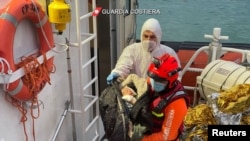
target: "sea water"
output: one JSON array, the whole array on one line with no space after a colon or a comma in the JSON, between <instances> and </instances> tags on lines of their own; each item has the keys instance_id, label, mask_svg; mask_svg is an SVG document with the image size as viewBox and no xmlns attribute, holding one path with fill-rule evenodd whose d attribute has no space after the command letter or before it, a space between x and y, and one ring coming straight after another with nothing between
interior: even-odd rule
<instances>
[{"instance_id":1,"label":"sea water","mask_svg":"<svg viewBox=\"0 0 250 141\"><path fill-rule=\"evenodd\" d=\"M160 11L160 13L154 14L137 14L137 27L136 31L137 33L136 38L140 39L141 26L145 20L152 17L158 19L161 25L163 33L162 41L189 41L208 42L212 40L208 39L204 39L204 34L213 34L213 28L221 28L221 36L229 36L229 40L221 42L238 43L250 43L250 0L138 0L139 5L138 9L156 9Z\"/></svg>"}]
</instances>

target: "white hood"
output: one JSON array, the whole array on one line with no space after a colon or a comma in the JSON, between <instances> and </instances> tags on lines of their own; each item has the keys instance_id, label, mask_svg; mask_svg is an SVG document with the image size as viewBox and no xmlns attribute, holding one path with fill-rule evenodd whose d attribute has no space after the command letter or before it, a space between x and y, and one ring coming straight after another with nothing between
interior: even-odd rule
<instances>
[{"instance_id":1,"label":"white hood","mask_svg":"<svg viewBox=\"0 0 250 141\"><path fill-rule=\"evenodd\" d=\"M162 30L160 25L158 21L159 20L153 19L155 18L151 18L147 20L146 20L143 25L141 31L141 42L142 40L143 32L147 30L148 30L152 32L156 35L157 41L157 45L159 48L162 35Z\"/></svg>"}]
</instances>

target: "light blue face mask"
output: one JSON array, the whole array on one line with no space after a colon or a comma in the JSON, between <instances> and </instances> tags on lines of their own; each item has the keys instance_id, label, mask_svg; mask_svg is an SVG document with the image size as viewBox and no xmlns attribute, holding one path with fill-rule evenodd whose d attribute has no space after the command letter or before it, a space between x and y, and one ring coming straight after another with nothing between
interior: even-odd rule
<instances>
[{"instance_id":1,"label":"light blue face mask","mask_svg":"<svg viewBox=\"0 0 250 141\"><path fill-rule=\"evenodd\" d=\"M154 79L150 78L150 82L152 87L154 91L159 92L163 91L165 88L167 84L166 83L162 83L154 81Z\"/></svg>"}]
</instances>

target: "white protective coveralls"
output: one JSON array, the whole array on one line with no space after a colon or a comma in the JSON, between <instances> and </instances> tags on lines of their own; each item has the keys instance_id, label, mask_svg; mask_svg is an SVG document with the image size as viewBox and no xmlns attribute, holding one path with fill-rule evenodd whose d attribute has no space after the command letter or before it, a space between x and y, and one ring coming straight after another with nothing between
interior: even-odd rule
<instances>
[{"instance_id":1,"label":"white protective coveralls","mask_svg":"<svg viewBox=\"0 0 250 141\"><path fill-rule=\"evenodd\" d=\"M161 39L162 35L162 31L159 23L158 20L154 19L155 18L151 18L147 20L146 20L142 27L141 32L141 42L138 43L134 43L124 48L124 49L117 62L115 68L110 72L113 73L117 73L122 77L126 77L130 74L132 73L136 74L140 77L145 78L147 77L147 72L149 65L152 61L152 57L158 57L158 58L164 54L167 53L175 57L178 62L178 63L181 68L179 59L175 51L171 48L167 46L160 44ZM151 52L144 48L142 44L143 33L146 29L154 33L157 39L156 48Z\"/></svg>"}]
</instances>

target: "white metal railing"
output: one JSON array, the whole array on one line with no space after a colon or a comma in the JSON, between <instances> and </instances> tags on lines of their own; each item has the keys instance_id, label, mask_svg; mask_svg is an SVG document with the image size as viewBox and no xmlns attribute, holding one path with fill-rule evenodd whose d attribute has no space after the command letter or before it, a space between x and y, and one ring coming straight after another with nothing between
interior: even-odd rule
<instances>
[{"instance_id":1,"label":"white metal railing","mask_svg":"<svg viewBox=\"0 0 250 141\"><path fill-rule=\"evenodd\" d=\"M92 15L93 11L91 12L85 13L81 13L81 8L80 10L81 5L79 4L79 0L75 0L76 24L76 32L77 42L75 43L69 43L69 47L70 46L78 47L79 51L79 64L80 91L81 105L81 109L79 110L73 109L69 109L69 112L76 114L81 114L82 116L82 122L83 126L82 135L84 141L87 140L97 141L100 137L99 124L99 103L98 98L99 100L98 72L97 39L97 24L96 17ZM83 33L83 30L81 28L81 21L85 20L91 18L92 18L93 22L93 32L91 33ZM83 51L88 50L90 54L91 47L93 50L93 54L91 58L89 58L83 55ZM94 133L93 138L87 138L88 132L94 128ZM94 10L96 7L96 0L92 0L92 9ZM93 41L93 46L89 45L85 45L90 42ZM93 73L94 71L94 75L92 78L89 73ZM91 86L94 86L94 90L93 90ZM91 67L92 64L94 64L94 67ZM86 47L90 48L86 49Z\"/></svg>"},{"instance_id":2,"label":"white metal railing","mask_svg":"<svg viewBox=\"0 0 250 141\"><path fill-rule=\"evenodd\" d=\"M207 52L209 56L210 59L208 63L217 59L219 59L219 58L223 53L230 52L240 53L242 55L241 62L243 62L247 60L249 62L250 60L248 60L250 56L250 51L248 50L239 49L227 47L222 47L222 44L219 42L221 39L226 40L229 38L226 36L220 36L220 28L214 28L213 35L204 35L205 39L206 38L212 39L212 42L208 45L210 46L204 46L200 48L196 51L195 52L185 66L182 71L182 74L180 78L178 79L181 81L183 76L184 76L187 71L194 72L200 72L200 73L205 69L203 68L197 68L191 67L191 66L194 61L198 56L201 52ZM194 91L193 106L198 103L194 103L199 101L196 99L198 98L197 94L198 88L197 84L194 86L190 86L184 85L184 87L186 90L190 90ZM218 54L219 53L221 54Z\"/></svg>"}]
</instances>

